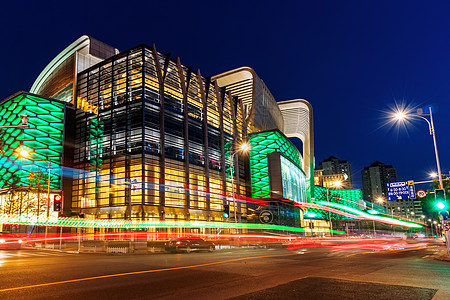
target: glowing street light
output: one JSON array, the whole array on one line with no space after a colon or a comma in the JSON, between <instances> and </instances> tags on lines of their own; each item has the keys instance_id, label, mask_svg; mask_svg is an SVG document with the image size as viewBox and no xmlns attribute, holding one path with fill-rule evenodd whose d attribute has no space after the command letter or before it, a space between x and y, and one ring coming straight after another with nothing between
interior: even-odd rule
<instances>
[{"instance_id":1,"label":"glowing street light","mask_svg":"<svg viewBox=\"0 0 450 300\"><path fill-rule=\"evenodd\" d=\"M433 138L437 167L439 183L439 188L443 188L443 184L442 180L441 171L438 153L436 140L435 131L433 120L432 110L431 106L428 106L429 112L428 114L423 114L419 112L421 114L410 114L404 111L397 111L395 114L394 118L398 120L399 122L403 122L409 118L418 118L422 119L426 121L429 127L429 130L430 134ZM423 116L429 116L431 120L429 120Z\"/></svg>"},{"instance_id":2,"label":"glowing street light","mask_svg":"<svg viewBox=\"0 0 450 300\"><path fill-rule=\"evenodd\" d=\"M49 218L49 214L50 198L50 190L51 172L51 163L48 161L46 161L46 162L48 166L48 177L47 196L47 218ZM32 154L30 151L24 148L21 149L17 151L22 158L27 158L31 156Z\"/></svg>"},{"instance_id":3,"label":"glowing street light","mask_svg":"<svg viewBox=\"0 0 450 300\"><path fill-rule=\"evenodd\" d=\"M29 151L25 149L21 149L19 152L19 155L24 158L26 158L30 155Z\"/></svg>"},{"instance_id":4,"label":"glowing street light","mask_svg":"<svg viewBox=\"0 0 450 300\"><path fill-rule=\"evenodd\" d=\"M433 178L437 177L439 175L435 172L431 172L430 174L429 172L429 176Z\"/></svg>"},{"instance_id":5,"label":"glowing street light","mask_svg":"<svg viewBox=\"0 0 450 300\"><path fill-rule=\"evenodd\" d=\"M343 184L342 181L334 181L333 184L336 188L340 188L342 185Z\"/></svg>"},{"instance_id":6,"label":"glowing street light","mask_svg":"<svg viewBox=\"0 0 450 300\"><path fill-rule=\"evenodd\" d=\"M244 152L251 150L250 149L250 145L247 143L243 143L242 145L241 143L240 150Z\"/></svg>"},{"instance_id":7,"label":"glowing street light","mask_svg":"<svg viewBox=\"0 0 450 300\"><path fill-rule=\"evenodd\" d=\"M235 197L234 192L234 174L233 176L234 170L234 156L240 152L243 153L248 153L250 149L250 147L249 143L245 142L239 146L239 147L231 156L230 160L231 166L231 179L232 191L232 195L234 214L234 220L237 225L237 214Z\"/></svg>"}]
</instances>

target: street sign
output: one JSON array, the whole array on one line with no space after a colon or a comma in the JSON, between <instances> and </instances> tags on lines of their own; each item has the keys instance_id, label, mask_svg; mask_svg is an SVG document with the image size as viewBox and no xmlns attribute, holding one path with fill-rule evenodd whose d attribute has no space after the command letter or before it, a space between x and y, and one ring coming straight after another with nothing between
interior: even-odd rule
<instances>
[{"instance_id":1,"label":"street sign","mask_svg":"<svg viewBox=\"0 0 450 300\"><path fill-rule=\"evenodd\" d=\"M442 226L444 230L445 231L449 231L450 229L450 225L448 223L444 223Z\"/></svg>"},{"instance_id":2,"label":"street sign","mask_svg":"<svg viewBox=\"0 0 450 300\"><path fill-rule=\"evenodd\" d=\"M397 182L391 182L387 183L388 199L389 201L398 200L402 200L415 199L416 197L414 182L415 181L409 180L411 181Z\"/></svg>"},{"instance_id":3,"label":"street sign","mask_svg":"<svg viewBox=\"0 0 450 300\"><path fill-rule=\"evenodd\" d=\"M416 193L417 197L421 198L425 198L427 194L426 191L422 190L418 190Z\"/></svg>"}]
</instances>

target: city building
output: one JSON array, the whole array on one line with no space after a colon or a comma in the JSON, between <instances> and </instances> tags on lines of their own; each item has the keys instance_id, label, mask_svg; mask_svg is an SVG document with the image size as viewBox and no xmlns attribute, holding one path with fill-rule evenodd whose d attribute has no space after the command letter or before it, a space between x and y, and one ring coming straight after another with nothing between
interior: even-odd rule
<instances>
[{"instance_id":1,"label":"city building","mask_svg":"<svg viewBox=\"0 0 450 300\"><path fill-rule=\"evenodd\" d=\"M342 182L342 188L348 189L352 189L352 177L351 166L348 161L340 160L334 156L330 156L330 157L319 163L317 170L323 170L317 174L319 177L323 176L323 178L319 179L318 185L326 187L331 187L332 182L339 180L343 181Z\"/></svg>"},{"instance_id":2,"label":"city building","mask_svg":"<svg viewBox=\"0 0 450 300\"><path fill-rule=\"evenodd\" d=\"M382 162L376 161L369 166L364 168L361 172L363 188L363 194L364 200L374 203L385 201L387 200L387 183L397 181L397 176L396 169L391 166L393 165L386 165Z\"/></svg>"},{"instance_id":3,"label":"city building","mask_svg":"<svg viewBox=\"0 0 450 300\"><path fill-rule=\"evenodd\" d=\"M385 205L390 212L393 216L397 216L409 220L419 222L423 222L425 217L424 216L423 208L422 208L420 199L416 198L418 199L398 200L386 201Z\"/></svg>"},{"instance_id":4,"label":"city building","mask_svg":"<svg viewBox=\"0 0 450 300\"><path fill-rule=\"evenodd\" d=\"M82 36L56 56L39 75L28 94L24 92L10 97L0 103L0 109L9 113L0 117L0 125L16 124L14 114L23 113L30 117L30 128L8 130L6 142L2 149L6 151L0 162L3 172L0 184L4 192L12 187L14 175L22 178L21 187L28 191L31 186L30 175L36 173L49 174L49 189L44 210L49 211L53 200L49 195L63 195L63 214L69 216L81 216L85 218L182 221L247 222L262 222L261 215L255 217L254 203L268 205L275 216L270 223L300 225L302 211L295 203L310 202L314 191L314 184L312 106L304 99L277 102L264 83L250 67L243 67L210 77L203 76L200 71L184 65L179 60L157 51L155 46L140 45L122 52L87 36ZM300 138L303 144L302 154L288 138ZM16 154L22 149L36 154L26 159ZM261 167L271 171L260 175L255 168L255 162ZM250 143L250 151L240 151L242 143ZM223 213L228 206L231 213L229 219ZM37 192L44 194L42 181ZM42 213L40 207L33 215Z\"/></svg>"}]
</instances>

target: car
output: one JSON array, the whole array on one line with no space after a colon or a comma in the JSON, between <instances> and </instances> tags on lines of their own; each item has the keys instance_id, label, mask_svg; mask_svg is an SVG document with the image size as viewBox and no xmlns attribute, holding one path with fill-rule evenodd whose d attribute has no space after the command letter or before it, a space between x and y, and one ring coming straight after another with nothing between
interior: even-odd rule
<instances>
[{"instance_id":1,"label":"car","mask_svg":"<svg viewBox=\"0 0 450 300\"><path fill-rule=\"evenodd\" d=\"M22 244L25 242L25 238L20 234L11 233L7 232L0 232L0 249L20 249L22 248Z\"/></svg>"},{"instance_id":2,"label":"car","mask_svg":"<svg viewBox=\"0 0 450 300\"><path fill-rule=\"evenodd\" d=\"M202 251L202 250L206 251L211 252L215 250L215 244L212 242L204 240L200 238L183 238L181 239L175 239L171 240L165 244L165 251L170 253L181 252L179 251L189 253L193 251Z\"/></svg>"}]
</instances>

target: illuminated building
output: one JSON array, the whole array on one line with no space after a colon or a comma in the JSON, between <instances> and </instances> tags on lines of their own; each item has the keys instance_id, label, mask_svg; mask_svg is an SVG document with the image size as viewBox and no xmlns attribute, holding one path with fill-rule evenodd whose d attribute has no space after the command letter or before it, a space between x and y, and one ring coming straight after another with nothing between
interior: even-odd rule
<instances>
[{"instance_id":1,"label":"illuminated building","mask_svg":"<svg viewBox=\"0 0 450 300\"><path fill-rule=\"evenodd\" d=\"M238 222L246 222L249 209L245 197L289 202L310 201L313 193L313 159L312 108L308 102L300 99L277 103L267 87L251 68L243 67L211 77L203 77L200 71L181 64L180 60L157 51L155 46L141 45L123 52L84 35L58 54L40 74L30 91L42 101L58 104L60 110L71 111L70 115L65 114L60 120L47 128L53 130L53 126L64 133L59 147L61 160L50 157L52 175L63 179L63 183L53 188L64 193L64 211L66 215L82 215L89 218L152 220L231 222L235 214ZM259 155L271 156L264 163L278 166L280 170L295 170L292 174L282 173L263 174L280 179L279 188L288 189L283 193L266 186L260 195L254 189L257 180L265 181L252 168L254 148L249 154L237 153L239 145L247 140L259 147ZM231 205L231 217L227 219L223 215L224 204L228 204L237 197L236 213ZM303 156L287 138L298 137L303 141ZM23 143L35 152L45 137L39 135L34 144ZM272 145L255 140L269 134ZM23 129L25 136L32 129ZM291 182L288 188L281 183ZM293 119L298 126L292 127ZM8 103L9 98L0 104Z\"/></svg>"},{"instance_id":2,"label":"illuminated building","mask_svg":"<svg viewBox=\"0 0 450 300\"><path fill-rule=\"evenodd\" d=\"M322 169L318 169L320 170L314 170L314 182L316 186L319 186L327 188L336 189L344 189L346 188L345 183L345 178L344 174L340 174L324 175L324 170Z\"/></svg>"},{"instance_id":3,"label":"illuminated building","mask_svg":"<svg viewBox=\"0 0 450 300\"><path fill-rule=\"evenodd\" d=\"M319 163L317 170L323 170L323 181L321 186L327 187L331 187L329 182L338 181L336 180L342 181L342 188L348 189L352 189L352 177L351 166L348 161L340 160L334 156L330 156L330 157ZM338 176L332 176L336 174Z\"/></svg>"},{"instance_id":4,"label":"illuminated building","mask_svg":"<svg viewBox=\"0 0 450 300\"><path fill-rule=\"evenodd\" d=\"M73 128L66 126L66 122L73 122L75 111L69 103L51 99L24 92L20 92L0 102L0 126L20 125L21 121L18 116L23 114L27 115L29 128L9 128L1 129L0 134L2 143L0 148L1 152L0 161L0 189L4 192L0 193L0 212L32 216L47 216L47 204L52 207L51 199L56 195L61 193L64 188L69 192L72 184L72 176L63 173L62 165L70 166L70 159L68 155L73 152L71 138ZM22 157L18 151L23 151L27 152L27 157ZM49 207L48 212L50 216L55 215ZM48 193L50 197L50 203L46 201Z\"/></svg>"}]
</instances>

